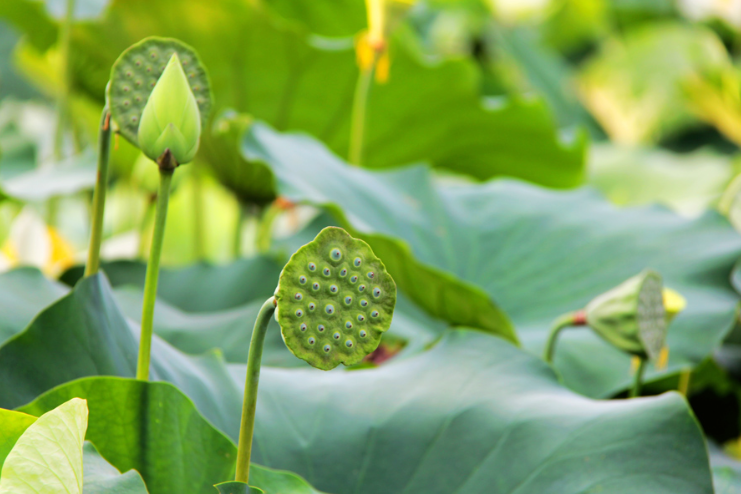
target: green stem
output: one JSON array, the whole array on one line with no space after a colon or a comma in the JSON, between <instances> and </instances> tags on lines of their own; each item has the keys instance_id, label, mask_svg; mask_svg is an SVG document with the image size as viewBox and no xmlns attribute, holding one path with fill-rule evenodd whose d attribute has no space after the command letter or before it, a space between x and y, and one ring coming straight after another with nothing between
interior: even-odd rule
<instances>
[{"instance_id":1,"label":"green stem","mask_svg":"<svg viewBox=\"0 0 741 494\"><path fill-rule=\"evenodd\" d=\"M274 297L270 297L262 306L256 320L251 340L247 366L244 397L239 438L235 480L240 482L249 483L249 474L256 405L262 355L265 337L270 319L275 310L276 304Z\"/></svg>"},{"instance_id":2,"label":"green stem","mask_svg":"<svg viewBox=\"0 0 741 494\"><path fill-rule=\"evenodd\" d=\"M256 236L256 244L257 252L263 254L269 251L272 241L273 226L276 219L283 210L283 209L274 202L264 212L260 221L259 220Z\"/></svg>"},{"instance_id":3,"label":"green stem","mask_svg":"<svg viewBox=\"0 0 741 494\"><path fill-rule=\"evenodd\" d=\"M571 312L563 315L556 319L553 324L547 341L543 356L543 358L546 362L551 363L553 359L553 356L555 351L556 341L559 334L564 328L575 326L575 313Z\"/></svg>"},{"instance_id":4,"label":"green stem","mask_svg":"<svg viewBox=\"0 0 741 494\"><path fill-rule=\"evenodd\" d=\"M71 82L71 72L69 60L72 27L74 15L75 4L75 0L67 0L65 16L61 25L59 39L62 84L57 101L57 118L54 139L54 156L57 161L61 160L62 156L64 133L66 122L68 116L69 98Z\"/></svg>"},{"instance_id":5,"label":"green stem","mask_svg":"<svg viewBox=\"0 0 741 494\"><path fill-rule=\"evenodd\" d=\"M203 191L202 182L203 178L201 173L200 166L194 163L193 176L193 203L194 209L193 213L194 227L194 253L197 260L201 260L205 258L205 251L204 242L205 238L204 219L203 213L204 207Z\"/></svg>"},{"instance_id":6,"label":"green stem","mask_svg":"<svg viewBox=\"0 0 741 494\"><path fill-rule=\"evenodd\" d=\"M93 201L91 231L87 262L85 270L85 276L91 276L98 272L100 264L100 250L102 238L103 224L108 176L110 143L111 139L110 118L107 105L102 112L98 143L98 165L97 178L93 196Z\"/></svg>"},{"instance_id":7,"label":"green stem","mask_svg":"<svg viewBox=\"0 0 741 494\"><path fill-rule=\"evenodd\" d=\"M361 69L357 82L354 95L351 119L351 129L349 149L349 162L354 165L360 166L363 158L363 148L366 118L367 103L373 77L375 62L368 69Z\"/></svg>"},{"instance_id":8,"label":"green stem","mask_svg":"<svg viewBox=\"0 0 741 494\"><path fill-rule=\"evenodd\" d=\"M160 167L160 185L157 200L156 212L153 236L150 251L150 255L146 273L141 325L141 335L139 345L139 352L136 377L140 380L148 380L154 312L159 270L159 266L165 230L171 180L174 170Z\"/></svg>"},{"instance_id":9,"label":"green stem","mask_svg":"<svg viewBox=\"0 0 741 494\"><path fill-rule=\"evenodd\" d=\"M634 383L629 393L629 397L632 398L640 396L642 385L643 376L645 372L647 365L647 359L641 357L640 363L636 372L635 377Z\"/></svg>"}]
</instances>

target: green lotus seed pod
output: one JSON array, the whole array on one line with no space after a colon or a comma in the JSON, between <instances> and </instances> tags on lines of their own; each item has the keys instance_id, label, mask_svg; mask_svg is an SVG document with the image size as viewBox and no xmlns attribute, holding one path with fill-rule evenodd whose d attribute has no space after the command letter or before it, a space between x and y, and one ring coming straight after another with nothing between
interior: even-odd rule
<instances>
[{"instance_id":1,"label":"green lotus seed pod","mask_svg":"<svg viewBox=\"0 0 741 494\"><path fill-rule=\"evenodd\" d=\"M376 257L368 244L352 237L342 228L328 227L321 231L313 241L300 248L291 258L282 271L275 294L277 305L275 316L280 325L284 341L293 354L320 369L329 370L340 364L351 365L359 362L379 345L382 335L390 326L396 301L396 286L381 260Z\"/></svg>"},{"instance_id":2,"label":"green lotus seed pod","mask_svg":"<svg viewBox=\"0 0 741 494\"><path fill-rule=\"evenodd\" d=\"M631 278L609 291L597 297L588 304L585 310L587 324L603 338L621 350L643 358L657 359L665 343L667 326L663 297L662 280L659 274L651 270L647 270Z\"/></svg>"},{"instance_id":3,"label":"green lotus seed pod","mask_svg":"<svg viewBox=\"0 0 741 494\"><path fill-rule=\"evenodd\" d=\"M193 49L178 40L168 38L150 37L135 44L122 53L113 66L111 72L111 79L107 87L107 94L112 118L116 131L142 149L138 134L145 107L173 55L177 54L180 64L179 76L184 74L189 89L197 104L199 129L205 125L212 106L212 99L209 79L206 71ZM189 125L178 127L178 131L184 138L193 133L195 125L191 118ZM184 118L186 106L181 104L176 120ZM182 86L182 77L179 81L181 98L187 95ZM165 128L163 116L158 114L159 122ZM180 153L180 159L186 159L185 153ZM169 130L169 134L179 138L173 131ZM194 113L192 107L188 113L192 117ZM178 159L179 163L187 163ZM148 156L155 153L151 151Z\"/></svg>"}]
</instances>

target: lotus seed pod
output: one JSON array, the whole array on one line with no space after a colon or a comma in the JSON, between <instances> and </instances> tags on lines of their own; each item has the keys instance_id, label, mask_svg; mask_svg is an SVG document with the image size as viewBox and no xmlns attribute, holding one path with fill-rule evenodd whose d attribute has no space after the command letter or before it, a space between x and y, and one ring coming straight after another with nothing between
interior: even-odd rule
<instances>
[{"instance_id":1,"label":"lotus seed pod","mask_svg":"<svg viewBox=\"0 0 741 494\"><path fill-rule=\"evenodd\" d=\"M665 345L667 323L661 276L653 271L647 270L631 278L609 291L597 297L588 304L585 310L587 324L605 340L624 351L642 358L656 359Z\"/></svg>"},{"instance_id":2,"label":"lotus seed pod","mask_svg":"<svg viewBox=\"0 0 741 494\"><path fill-rule=\"evenodd\" d=\"M206 71L193 49L178 40L167 38L150 37L135 44L122 53L113 66L111 72L111 79L107 87L107 94L112 118L116 131L135 145L142 148L138 135L143 113L153 91L173 56L177 54L180 64L180 71L184 76L191 94L196 103L198 115L198 130L204 125L208 118L212 104L210 85ZM186 138L194 132L195 124L192 119L188 125L179 127L178 131ZM179 109L182 119L186 106L181 105ZM192 117L194 113L192 108L188 108L188 113ZM180 87L181 98L186 93ZM178 160L179 164L188 162ZM146 153L150 157L154 152ZM189 158L181 155L180 159ZM175 139L179 138L175 132Z\"/></svg>"},{"instance_id":3,"label":"lotus seed pod","mask_svg":"<svg viewBox=\"0 0 741 494\"><path fill-rule=\"evenodd\" d=\"M382 335L390 326L396 301L396 286L381 260L376 257L368 244L352 237L341 228L329 227L321 231L313 241L300 248L291 258L282 271L275 294L277 305L276 315L285 343L293 354L320 369L329 370L340 364L351 365L359 362L379 345ZM367 288L364 293L358 290L359 278Z\"/></svg>"}]
</instances>

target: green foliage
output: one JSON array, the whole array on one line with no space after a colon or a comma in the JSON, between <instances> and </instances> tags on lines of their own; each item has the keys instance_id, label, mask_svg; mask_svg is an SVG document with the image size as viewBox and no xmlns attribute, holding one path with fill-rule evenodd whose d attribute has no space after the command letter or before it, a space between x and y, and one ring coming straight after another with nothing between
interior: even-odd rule
<instances>
[{"instance_id":1,"label":"green foliage","mask_svg":"<svg viewBox=\"0 0 741 494\"><path fill-rule=\"evenodd\" d=\"M564 313L583 308L593 297L617 285L636 272L649 267L661 273L667 286L683 294L688 300L687 310L677 317L668 335L670 372L703 360L723 338L733 325L737 294L729 289L727 278L741 251L741 239L727 221L714 212L689 221L658 207L618 210L589 189L560 194L515 181L496 181L484 185L440 184L425 167L411 167L383 173L350 168L321 145L304 136L279 135L267 127L254 125L245 138L245 155L272 164L281 193L293 201L321 205L336 215L342 226L369 243L404 292L432 314L457 324L508 334L486 306L511 317L525 346L540 354L552 320ZM590 396L605 397L629 386L629 358L588 332L571 331L560 340L555 363L568 387Z\"/></svg>"},{"instance_id":2,"label":"green foliage","mask_svg":"<svg viewBox=\"0 0 741 494\"><path fill-rule=\"evenodd\" d=\"M377 348L383 334L390 326L396 301L396 285L382 262L365 242L355 239L340 228L328 227L321 231L314 240L296 251L283 269L275 296L277 304L276 315L285 343L294 355L323 370L329 370L342 363L346 365L356 364Z\"/></svg>"},{"instance_id":3,"label":"green foliage","mask_svg":"<svg viewBox=\"0 0 741 494\"><path fill-rule=\"evenodd\" d=\"M85 442L83 448L83 472L84 476L83 485L85 494L149 494L141 476L134 469L122 474L102 457L92 443Z\"/></svg>"},{"instance_id":4,"label":"green foliage","mask_svg":"<svg viewBox=\"0 0 741 494\"><path fill-rule=\"evenodd\" d=\"M88 410L85 399L72 398L47 411L28 427L18 439L3 463L0 473L0 494L42 494L48 492L65 492L71 494L82 494L83 484L83 459L82 455L83 443L88 423Z\"/></svg>"}]
</instances>

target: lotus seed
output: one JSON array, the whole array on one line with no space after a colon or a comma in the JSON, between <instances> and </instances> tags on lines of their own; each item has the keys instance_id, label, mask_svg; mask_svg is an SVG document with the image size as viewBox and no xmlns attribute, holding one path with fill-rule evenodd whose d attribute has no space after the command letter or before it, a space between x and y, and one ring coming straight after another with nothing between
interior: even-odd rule
<instances>
[{"instance_id":1,"label":"lotus seed","mask_svg":"<svg viewBox=\"0 0 741 494\"><path fill-rule=\"evenodd\" d=\"M351 322L350 321L346 321L345 326L348 329L352 329L353 326Z\"/></svg>"},{"instance_id":2,"label":"lotus seed","mask_svg":"<svg viewBox=\"0 0 741 494\"><path fill-rule=\"evenodd\" d=\"M319 332L323 332L325 330L325 326L323 324L319 324L317 327L317 329Z\"/></svg>"},{"instance_id":3,"label":"lotus seed","mask_svg":"<svg viewBox=\"0 0 741 494\"><path fill-rule=\"evenodd\" d=\"M343 277L345 277L347 274L347 270L348 269L344 268L340 271L340 276Z\"/></svg>"},{"instance_id":4,"label":"lotus seed","mask_svg":"<svg viewBox=\"0 0 741 494\"><path fill-rule=\"evenodd\" d=\"M294 297L295 299L299 301L302 300L303 297L301 293L297 292Z\"/></svg>"},{"instance_id":5,"label":"lotus seed","mask_svg":"<svg viewBox=\"0 0 741 494\"><path fill-rule=\"evenodd\" d=\"M368 304L367 300L363 299L360 301L360 305L363 307L366 307Z\"/></svg>"},{"instance_id":6,"label":"lotus seed","mask_svg":"<svg viewBox=\"0 0 741 494\"><path fill-rule=\"evenodd\" d=\"M304 323L303 322L300 326L300 330L303 332L305 332L307 329L307 325Z\"/></svg>"},{"instance_id":7,"label":"lotus seed","mask_svg":"<svg viewBox=\"0 0 741 494\"><path fill-rule=\"evenodd\" d=\"M350 278L350 282L354 284L355 283L358 281L358 277L354 275Z\"/></svg>"},{"instance_id":8,"label":"lotus seed","mask_svg":"<svg viewBox=\"0 0 741 494\"><path fill-rule=\"evenodd\" d=\"M319 290L320 286L320 285L318 282L314 282L312 286L312 289L315 291Z\"/></svg>"},{"instance_id":9,"label":"lotus seed","mask_svg":"<svg viewBox=\"0 0 741 494\"><path fill-rule=\"evenodd\" d=\"M331 285L330 288L330 292L333 293L333 294L338 292L338 287L335 285Z\"/></svg>"},{"instance_id":10,"label":"lotus seed","mask_svg":"<svg viewBox=\"0 0 741 494\"><path fill-rule=\"evenodd\" d=\"M364 285L360 285L358 288L359 291L361 292L365 290L366 286Z\"/></svg>"},{"instance_id":11,"label":"lotus seed","mask_svg":"<svg viewBox=\"0 0 741 494\"><path fill-rule=\"evenodd\" d=\"M308 342L310 345L314 345L315 341L315 338L313 337L309 337Z\"/></svg>"},{"instance_id":12,"label":"lotus seed","mask_svg":"<svg viewBox=\"0 0 741 494\"><path fill-rule=\"evenodd\" d=\"M371 317L376 318L379 316L379 312L376 310L375 310L371 312Z\"/></svg>"},{"instance_id":13,"label":"lotus seed","mask_svg":"<svg viewBox=\"0 0 741 494\"><path fill-rule=\"evenodd\" d=\"M359 267L361 265L362 261L359 257L356 257L354 260L354 265L355 267Z\"/></svg>"},{"instance_id":14,"label":"lotus seed","mask_svg":"<svg viewBox=\"0 0 741 494\"><path fill-rule=\"evenodd\" d=\"M344 301L346 305L350 305L352 302L352 297L348 296L346 297L345 297Z\"/></svg>"},{"instance_id":15,"label":"lotus seed","mask_svg":"<svg viewBox=\"0 0 741 494\"><path fill-rule=\"evenodd\" d=\"M357 316L357 320L360 322L363 322L365 319L364 315L360 314Z\"/></svg>"},{"instance_id":16,"label":"lotus seed","mask_svg":"<svg viewBox=\"0 0 741 494\"><path fill-rule=\"evenodd\" d=\"M373 279L375 275L375 273L371 271L372 272L368 272L367 275L369 279Z\"/></svg>"},{"instance_id":17,"label":"lotus seed","mask_svg":"<svg viewBox=\"0 0 741 494\"><path fill-rule=\"evenodd\" d=\"M345 345L349 348L351 348L353 346L353 342L350 340L346 340Z\"/></svg>"},{"instance_id":18,"label":"lotus seed","mask_svg":"<svg viewBox=\"0 0 741 494\"><path fill-rule=\"evenodd\" d=\"M302 309L297 309L295 313L297 317L302 317L304 314Z\"/></svg>"},{"instance_id":19,"label":"lotus seed","mask_svg":"<svg viewBox=\"0 0 741 494\"><path fill-rule=\"evenodd\" d=\"M329 352L331 348L329 344L328 344L323 347L323 348L326 354L327 353Z\"/></svg>"},{"instance_id":20,"label":"lotus seed","mask_svg":"<svg viewBox=\"0 0 741 494\"><path fill-rule=\"evenodd\" d=\"M310 302L308 306L308 307L310 311L314 311L316 307L315 303L311 302Z\"/></svg>"},{"instance_id":21,"label":"lotus seed","mask_svg":"<svg viewBox=\"0 0 741 494\"><path fill-rule=\"evenodd\" d=\"M301 275L299 278L299 279L300 284L304 284L308 281L307 280L306 276Z\"/></svg>"},{"instance_id":22,"label":"lotus seed","mask_svg":"<svg viewBox=\"0 0 741 494\"><path fill-rule=\"evenodd\" d=\"M377 287L373 289L373 296L377 298L381 295L381 289Z\"/></svg>"},{"instance_id":23,"label":"lotus seed","mask_svg":"<svg viewBox=\"0 0 741 494\"><path fill-rule=\"evenodd\" d=\"M316 270L316 266L315 263L311 262L308 264L308 268L310 271L314 271Z\"/></svg>"},{"instance_id":24,"label":"lotus seed","mask_svg":"<svg viewBox=\"0 0 741 494\"><path fill-rule=\"evenodd\" d=\"M325 276L330 276L331 272L329 268L327 267L326 266L323 270L324 277Z\"/></svg>"},{"instance_id":25,"label":"lotus seed","mask_svg":"<svg viewBox=\"0 0 741 494\"><path fill-rule=\"evenodd\" d=\"M339 332L335 332L333 335L333 338L337 340L339 339L341 335L340 334Z\"/></svg>"},{"instance_id":26,"label":"lotus seed","mask_svg":"<svg viewBox=\"0 0 741 494\"><path fill-rule=\"evenodd\" d=\"M365 330L361 330L359 333L359 336L362 338L366 337L367 334Z\"/></svg>"},{"instance_id":27,"label":"lotus seed","mask_svg":"<svg viewBox=\"0 0 741 494\"><path fill-rule=\"evenodd\" d=\"M335 310L332 304L328 304L325 308L326 313L331 315L332 314L333 314Z\"/></svg>"},{"instance_id":28,"label":"lotus seed","mask_svg":"<svg viewBox=\"0 0 741 494\"><path fill-rule=\"evenodd\" d=\"M333 248L330 254L332 259L336 261L340 260L342 258L342 254L340 250L336 248L334 250Z\"/></svg>"}]
</instances>

